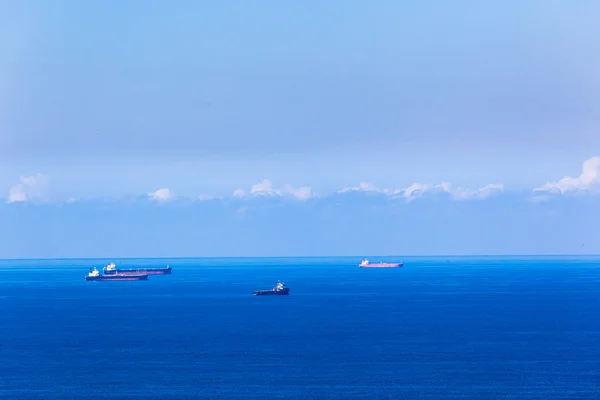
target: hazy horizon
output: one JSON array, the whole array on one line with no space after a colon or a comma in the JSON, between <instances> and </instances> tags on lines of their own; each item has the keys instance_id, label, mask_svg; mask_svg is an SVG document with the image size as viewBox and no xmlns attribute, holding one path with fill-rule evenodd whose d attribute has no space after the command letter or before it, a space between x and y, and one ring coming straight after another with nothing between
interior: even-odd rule
<instances>
[{"instance_id":1,"label":"hazy horizon","mask_svg":"<svg viewBox=\"0 0 600 400\"><path fill-rule=\"evenodd\" d=\"M425 258L429 259L448 258L494 258L498 259L509 258L520 258L524 259L533 258L569 258L573 257L588 258L593 258L600 257L600 254L585 254L580 254L457 254L417 255L413 254L403 255L326 255L304 256L193 256L185 257L175 256L171 257L167 256L155 257L121 257L117 256L113 257L108 256L96 257L67 257L45 258L0 258L0 261L56 261L65 260L69 261L90 260L182 260L241 259L340 259L344 258L351 259L361 259L366 258L372 261L401 261L404 259L420 259ZM387 260L379 260L384 258Z\"/></svg>"},{"instance_id":2,"label":"hazy horizon","mask_svg":"<svg viewBox=\"0 0 600 400\"><path fill-rule=\"evenodd\" d=\"M0 212L0 258L74 257L99 254L142 255L296 255L360 253L473 254L600 253L600 56L595 38L600 37L600 2L531 1L435 3L373 1L283 3L269 0L261 3L180 1L176 3L134 0L122 3L27 0L0 3Z\"/></svg>"}]
</instances>

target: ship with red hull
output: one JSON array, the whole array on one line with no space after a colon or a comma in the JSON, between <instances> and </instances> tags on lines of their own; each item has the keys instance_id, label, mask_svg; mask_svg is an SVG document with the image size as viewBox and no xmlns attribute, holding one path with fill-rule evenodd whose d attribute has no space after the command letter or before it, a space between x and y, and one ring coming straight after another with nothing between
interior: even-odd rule
<instances>
[{"instance_id":1,"label":"ship with red hull","mask_svg":"<svg viewBox=\"0 0 600 400\"><path fill-rule=\"evenodd\" d=\"M148 280L148 274L143 274L139 273L134 275L133 274L127 275L116 274L108 275L100 275L99 271L95 268L91 268L87 276L85 276L85 281L131 281Z\"/></svg>"},{"instance_id":2,"label":"ship with red hull","mask_svg":"<svg viewBox=\"0 0 600 400\"><path fill-rule=\"evenodd\" d=\"M370 260L364 259L363 259L361 263L360 262L359 267L364 268L393 268L402 267L404 263L400 262L396 263L390 263L384 262L372 263L368 261Z\"/></svg>"},{"instance_id":3,"label":"ship with red hull","mask_svg":"<svg viewBox=\"0 0 600 400\"><path fill-rule=\"evenodd\" d=\"M162 275L171 274L172 270L170 266L163 268L149 268L127 269L117 269L115 264L112 263L103 268L103 273L105 276L112 275L137 275L141 274L152 275Z\"/></svg>"}]
</instances>

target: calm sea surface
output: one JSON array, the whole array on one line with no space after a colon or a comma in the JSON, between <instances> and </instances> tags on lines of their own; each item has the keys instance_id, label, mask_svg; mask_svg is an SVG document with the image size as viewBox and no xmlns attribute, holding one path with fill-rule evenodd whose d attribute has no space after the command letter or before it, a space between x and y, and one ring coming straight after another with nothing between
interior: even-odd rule
<instances>
[{"instance_id":1,"label":"calm sea surface","mask_svg":"<svg viewBox=\"0 0 600 400\"><path fill-rule=\"evenodd\" d=\"M405 268L360 270L356 258L85 260L0 261L0 399L434 399L600 399L600 257L483 258L405 258ZM150 276L147 282L87 282L82 279L92 265L100 267L113 260L121 267L158 267L169 263L173 268L172 276ZM273 287L279 278L290 286L291 296L254 297L251 290Z\"/></svg>"}]
</instances>

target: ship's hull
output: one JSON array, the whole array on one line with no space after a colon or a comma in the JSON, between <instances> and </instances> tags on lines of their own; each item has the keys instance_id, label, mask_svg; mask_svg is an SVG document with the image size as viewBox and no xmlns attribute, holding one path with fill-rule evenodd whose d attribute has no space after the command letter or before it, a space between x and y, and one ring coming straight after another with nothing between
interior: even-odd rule
<instances>
[{"instance_id":1,"label":"ship's hull","mask_svg":"<svg viewBox=\"0 0 600 400\"><path fill-rule=\"evenodd\" d=\"M148 280L148 274L137 274L135 275L113 275L91 276L86 276L85 279L87 281L131 281Z\"/></svg>"},{"instance_id":2,"label":"ship's hull","mask_svg":"<svg viewBox=\"0 0 600 400\"><path fill-rule=\"evenodd\" d=\"M152 275L172 274L171 266L166 268L159 268L137 269L124 269L110 270L104 269L103 271L104 275L137 275L141 274Z\"/></svg>"},{"instance_id":3,"label":"ship's hull","mask_svg":"<svg viewBox=\"0 0 600 400\"><path fill-rule=\"evenodd\" d=\"M272 290L257 290L253 292L254 296L276 295L288 295L289 293L289 288L285 288L283 289L278 291Z\"/></svg>"},{"instance_id":4,"label":"ship's hull","mask_svg":"<svg viewBox=\"0 0 600 400\"><path fill-rule=\"evenodd\" d=\"M393 268L402 267L404 263L377 263L375 264L360 264L359 267L362 268Z\"/></svg>"}]
</instances>

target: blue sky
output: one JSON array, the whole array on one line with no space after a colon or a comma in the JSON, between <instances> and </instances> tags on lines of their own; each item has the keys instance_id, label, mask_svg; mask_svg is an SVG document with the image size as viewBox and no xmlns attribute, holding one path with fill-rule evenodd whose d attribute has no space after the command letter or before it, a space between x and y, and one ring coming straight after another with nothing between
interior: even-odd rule
<instances>
[{"instance_id":1,"label":"blue sky","mask_svg":"<svg viewBox=\"0 0 600 400\"><path fill-rule=\"evenodd\" d=\"M4 192L0 257L280 255L369 254L600 253L597 235L600 140L600 54L597 49L599 3L590 1L422 2L414 1L276 2L127 1L123 3L26 0L0 3L0 195Z\"/></svg>"}]
</instances>

